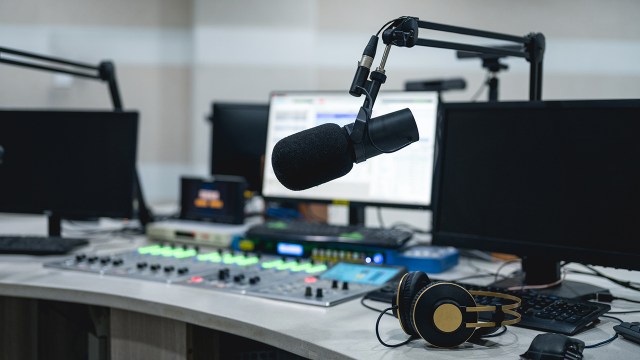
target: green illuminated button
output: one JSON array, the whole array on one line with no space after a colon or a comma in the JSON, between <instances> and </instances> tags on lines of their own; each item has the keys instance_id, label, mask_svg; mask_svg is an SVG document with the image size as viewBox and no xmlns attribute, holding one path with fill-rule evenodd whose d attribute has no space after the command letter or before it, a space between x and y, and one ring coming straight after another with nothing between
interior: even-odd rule
<instances>
[{"instance_id":1,"label":"green illuminated button","mask_svg":"<svg viewBox=\"0 0 640 360\"><path fill-rule=\"evenodd\" d=\"M139 254L149 254L161 248L161 246L156 244L157 245L152 245L139 248L138 251Z\"/></svg>"},{"instance_id":2,"label":"green illuminated button","mask_svg":"<svg viewBox=\"0 0 640 360\"><path fill-rule=\"evenodd\" d=\"M315 266L310 263L306 263L302 264L299 264L295 266L290 269L293 272L307 271Z\"/></svg>"},{"instance_id":3,"label":"green illuminated button","mask_svg":"<svg viewBox=\"0 0 640 360\"><path fill-rule=\"evenodd\" d=\"M202 261L219 262L223 259L222 258L218 252L210 252L212 253L203 254L196 256L197 260Z\"/></svg>"},{"instance_id":4,"label":"green illuminated button","mask_svg":"<svg viewBox=\"0 0 640 360\"><path fill-rule=\"evenodd\" d=\"M259 258L254 256L250 257L248 257L241 259L236 262L239 266L246 266L255 264L259 262Z\"/></svg>"},{"instance_id":5,"label":"green illuminated button","mask_svg":"<svg viewBox=\"0 0 640 360\"><path fill-rule=\"evenodd\" d=\"M232 264L236 263L244 258L243 256L239 255L224 254L222 258L223 263L226 264Z\"/></svg>"},{"instance_id":6,"label":"green illuminated button","mask_svg":"<svg viewBox=\"0 0 640 360\"><path fill-rule=\"evenodd\" d=\"M197 252L195 250L191 249L187 250L182 250L174 254L174 257L180 259L196 256L197 254Z\"/></svg>"},{"instance_id":7,"label":"green illuminated button","mask_svg":"<svg viewBox=\"0 0 640 360\"><path fill-rule=\"evenodd\" d=\"M162 248L159 250L158 256L159 255L166 257L172 257L176 251L175 249L169 246L166 246Z\"/></svg>"}]
</instances>

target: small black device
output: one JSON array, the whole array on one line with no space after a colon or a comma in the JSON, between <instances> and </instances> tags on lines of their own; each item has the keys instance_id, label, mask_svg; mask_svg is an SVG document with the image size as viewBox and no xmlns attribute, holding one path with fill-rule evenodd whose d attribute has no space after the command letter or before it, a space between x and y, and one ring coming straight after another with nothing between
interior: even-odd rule
<instances>
[{"instance_id":1,"label":"small black device","mask_svg":"<svg viewBox=\"0 0 640 360\"><path fill-rule=\"evenodd\" d=\"M405 274L398 284L397 296L394 302L394 314L398 319L403 330L408 335L422 338L434 346L448 348L460 345L475 335L490 333L501 326L517 324L522 316L516 310L521 304L520 298L508 294L486 291L466 290L462 286L448 282L432 282L426 273L418 271ZM490 297L505 300L507 304L485 305L477 306L474 296ZM479 321L480 312L492 312L492 318L489 322Z\"/></svg>"},{"instance_id":2,"label":"small black device","mask_svg":"<svg viewBox=\"0 0 640 360\"><path fill-rule=\"evenodd\" d=\"M526 353L520 355L520 360L566 360L564 359L578 360L583 359L583 349L585 348L585 344L583 341L559 334L548 333L546 334L540 334L535 337Z\"/></svg>"},{"instance_id":3,"label":"small black device","mask_svg":"<svg viewBox=\"0 0 640 360\"><path fill-rule=\"evenodd\" d=\"M210 174L224 174L244 177L248 184L248 190L259 193L262 191L262 175L267 134L267 126L269 114L269 104L213 102L212 107L212 112L209 118L212 126Z\"/></svg>"},{"instance_id":4,"label":"small black device","mask_svg":"<svg viewBox=\"0 0 640 360\"><path fill-rule=\"evenodd\" d=\"M73 238L53 236L16 235L6 235L0 234L0 254L14 254L37 255L59 255L66 254L77 248L88 244L89 240L82 238Z\"/></svg>"},{"instance_id":5,"label":"small black device","mask_svg":"<svg viewBox=\"0 0 640 360\"><path fill-rule=\"evenodd\" d=\"M635 342L636 344L640 344L640 322L624 322L620 324L613 327L616 333L628 340Z\"/></svg>"},{"instance_id":6,"label":"small black device","mask_svg":"<svg viewBox=\"0 0 640 360\"><path fill-rule=\"evenodd\" d=\"M208 178L181 177L181 208L180 219L193 220L232 224L240 224L244 223L244 212L245 198L244 193L247 187L246 181L243 177L224 175L218 175Z\"/></svg>"}]
</instances>

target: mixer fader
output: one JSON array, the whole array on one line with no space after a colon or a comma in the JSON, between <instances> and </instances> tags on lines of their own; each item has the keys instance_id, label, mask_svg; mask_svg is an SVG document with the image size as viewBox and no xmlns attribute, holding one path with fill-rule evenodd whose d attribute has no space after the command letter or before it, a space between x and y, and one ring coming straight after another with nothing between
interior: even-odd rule
<instances>
[{"instance_id":1,"label":"mixer fader","mask_svg":"<svg viewBox=\"0 0 640 360\"><path fill-rule=\"evenodd\" d=\"M204 251L194 248L154 244L126 252L107 255L79 254L72 258L46 263L44 267L86 272L109 276L117 276L206 289L322 306L331 306L362 295L380 287L387 281L398 274L401 269L390 267L341 263L330 266L324 263L316 263L310 260L295 258L286 258L247 253L240 253L221 249Z\"/></svg>"}]
</instances>

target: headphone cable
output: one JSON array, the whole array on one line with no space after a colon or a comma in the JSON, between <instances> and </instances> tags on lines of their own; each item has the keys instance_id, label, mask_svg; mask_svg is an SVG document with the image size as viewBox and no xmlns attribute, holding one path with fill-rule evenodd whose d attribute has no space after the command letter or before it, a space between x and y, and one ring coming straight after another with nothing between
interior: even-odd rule
<instances>
[{"instance_id":1,"label":"headphone cable","mask_svg":"<svg viewBox=\"0 0 640 360\"><path fill-rule=\"evenodd\" d=\"M405 345L411 341L415 339L415 337L411 336L406 340L400 343L394 344L388 344L383 341L380 336L379 331L379 323L383 315L387 313L388 311L392 310L397 309L397 305L392 307L391 307L384 310L380 313L377 319L376 324L375 330L376 334L378 340L383 346L393 348Z\"/></svg>"}]
</instances>

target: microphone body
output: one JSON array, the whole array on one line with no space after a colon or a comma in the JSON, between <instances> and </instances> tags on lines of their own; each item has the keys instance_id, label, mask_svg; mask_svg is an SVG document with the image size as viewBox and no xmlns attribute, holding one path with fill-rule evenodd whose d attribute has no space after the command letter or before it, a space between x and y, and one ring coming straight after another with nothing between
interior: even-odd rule
<instances>
[{"instance_id":1,"label":"microphone body","mask_svg":"<svg viewBox=\"0 0 640 360\"><path fill-rule=\"evenodd\" d=\"M420 139L416 123L409 109L404 109L369 120L365 131L362 137L354 140L351 135L355 124L349 124L342 127L332 123L323 124L291 135L280 140L274 147L272 154L272 164L275 175L282 185L293 191L305 190L343 176L351 171L354 162L359 163L377 155L396 151Z\"/></svg>"},{"instance_id":2,"label":"microphone body","mask_svg":"<svg viewBox=\"0 0 640 360\"><path fill-rule=\"evenodd\" d=\"M282 185L293 191L304 190L332 180L345 175L352 169L355 157L352 144L344 128L332 123L327 123L291 135L280 140L274 147L272 155L272 165L276 176Z\"/></svg>"}]
</instances>

